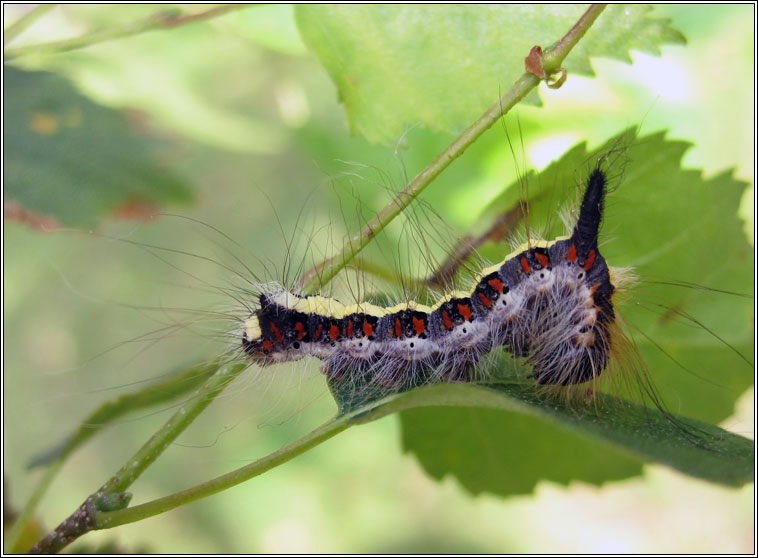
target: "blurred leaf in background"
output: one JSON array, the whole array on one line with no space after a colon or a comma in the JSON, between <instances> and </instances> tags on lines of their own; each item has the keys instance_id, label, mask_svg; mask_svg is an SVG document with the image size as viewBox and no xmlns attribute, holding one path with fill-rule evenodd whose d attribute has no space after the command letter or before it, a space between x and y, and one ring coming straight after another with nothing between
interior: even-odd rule
<instances>
[{"instance_id":1,"label":"blurred leaf in background","mask_svg":"<svg viewBox=\"0 0 758 558\"><path fill-rule=\"evenodd\" d=\"M51 73L24 71L7 66L4 70L4 97L7 108L3 131L5 164L4 171L5 199L19 205L25 211L51 218L65 226L91 227L107 216L137 212L154 213L163 205L190 201L191 193L188 184L171 170L157 163L148 137L138 135L122 113L99 105L78 93L66 79Z\"/></svg>"}]
</instances>

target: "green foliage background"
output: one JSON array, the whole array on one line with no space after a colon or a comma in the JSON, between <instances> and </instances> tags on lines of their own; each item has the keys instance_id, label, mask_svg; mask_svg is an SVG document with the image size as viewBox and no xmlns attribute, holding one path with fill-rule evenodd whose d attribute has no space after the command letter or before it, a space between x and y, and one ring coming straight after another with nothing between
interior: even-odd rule
<instances>
[{"instance_id":1,"label":"green foliage background","mask_svg":"<svg viewBox=\"0 0 758 558\"><path fill-rule=\"evenodd\" d=\"M211 326L175 327L190 318L173 308L208 308L220 299L198 288L198 278L210 285L229 283L229 272L197 258L161 252L159 257L114 238L170 247L234 264L229 250L253 266L281 269L284 232L299 224L326 251L388 200L387 188L397 189L434 157L477 112L442 116L424 105L430 93L415 85L397 64L367 73L372 93L383 86L390 96L384 105L363 112L350 104L361 89L341 96L354 111L347 122L332 81L298 36L296 18L309 45L317 40L306 24L316 8L256 7L190 26L148 33L64 54L18 59L18 68L55 71L61 88L77 87L81 114L101 110L91 118L106 128L93 145L54 145L44 152L29 152L14 168L6 158L6 182L13 168L27 182L16 191L6 184L6 195L46 215L56 203L33 192L40 182L56 180L54 152L82 173L80 196L98 183L127 193L101 210L108 214L139 199L222 228L238 245L191 221L164 217L148 224L104 218L96 229L108 238L83 235L81 227L95 225L90 209L66 221L78 232L45 234L14 222L5 222L5 467L12 503L20 506L35 480L23 467L33 456L59 442L99 403L128 392L182 364L190 364L219 350ZM399 421L395 416L349 431L290 464L218 496L138 524L88 536L83 542L117 540L131 551L211 552L282 551L353 552L745 551L753 541L750 491L718 488L648 466L645 477L594 488L575 482L564 488L543 481L531 497L504 499L487 495L473 498L448 476L440 485L426 476L412 456L400 453ZM738 177L752 183L753 156L751 79L753 37L746 7L668 7L656 7L653 16L669 16L688 39L688 47L665 46L659 59L633 52L634 65L593 58L594 80L571 74L563 89L539 91L545 106L518 108L525 156L543 162L543 153L586 139L593 146L633 124L696 144L685 156L686 165L704 168L708 177L734 166ZM293 366L272 377L249 375L228 390L134 488L141 502L186 487L261 456L304 433L335 411L318 372ZM478 207L484 207L517 175L504 133L496 128L478 142L437 181L425 198L459 234L474 226ZM173 410L141 413L100 436L67 466L44 503L39 516L51 528L124 461ZM156 11L151 6L57 7L18 40L31 43L138 19ZM488 104L512 83L511 76L486 87L460 89ZM373 258L389 257L409 236L400 226L392 228ZM483 41L474 52L469 71L500 73ZM101 157L94 147L113 157L112 178L87 175L87 160ZM167 185L155 199L138 196L141 182ZM731 418L726 425L751 436L749 418ZM692 397L708 396L711 383L693 381ZM133 139L112 130L126 113ZM291 261L300 262L308 247L301 241L291 247ZM707 261L675 277L703 283L698 271ZM458 90L432 83L438 92L455 100ZM10 134L17 111L8 113L4 134ZM326 31L328 37L351 27L348 22ZM449 15L439 7L432 21L441 22ZM385 50L367 36L359 44ZM611 230L614 241L637 241ZM137 303L161 311L125 307ZM728 409L707 418L720 420ZM740 222L723 215L729 226Z\"/></svg>"}]
</instances>

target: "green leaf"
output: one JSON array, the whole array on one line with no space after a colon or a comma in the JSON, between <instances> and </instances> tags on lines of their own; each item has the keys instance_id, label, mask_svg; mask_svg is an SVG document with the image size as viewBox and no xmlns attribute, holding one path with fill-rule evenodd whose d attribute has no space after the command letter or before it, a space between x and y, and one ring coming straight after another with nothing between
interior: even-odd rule
<instances>
[{"instance_id":1,"label":"green leaf","mask_svg":"<svg viewBox=\"0 0 758 558\"><path fill-rule=\"evenodd\" d=\"M493 6L299 5L296 10L296 21L305 42L321 61L337 86L339 98L345 105L351 132L362 134L372 142L397 141L406 127L422 123L432 129L454 133L469 124L524 72L524 59L535 44L546 48L570 29L587 8L581 5L501 5ZM613 5L608 7L566 60L564 66L571 73L592 75L589 55L610 57L630 62L630 49L658 54L661 43L684 43L683 35L668 25L668 20L647 18L651 5ZM535 94L528 99L534 103L540 102Z\"/></svg>"},{"instance_id":2,"label":"green leaf","mask_svg":"<svg viewBox=\"0 0 758 558\"><path fill-rule=\"evenodd\" d=\"M186 202L192 197L188 185L173 173L156 162L147 140L137 135L129 126L121 113L94 103L76 91L67 80L51 73L23 71L6 65L4 71L5 119L4 130L5 158L4 177L6 197L19 205L22 211L53 218L63 224L74 226L93 226L119 207L138 211L171 203Z\"/></svg>"},{"instance_id":3,"label":"green leaf","mask_svg":"<svg viewBox=\"0 0 758 558\"><path fill-rule=\"evenodd\" d=\"M500 383L492 385L439 384L393 396L354 420L367 422L401 410L404 447L416 454L424 468L438 479L451 472L473 492L487 491L503 494L523 493L541 477L565 483L574 478L597 484L637 473L641 462L655 462L669 466L689 475L731 486L740 486L753 479L754 444L751 440L707 424L621 400L599 393L588 406L567 405L538 394L534 386L511 383ZM521 415L526 416L517 418L512 436L509 419ZM503 477L527 474L523 480ZM465 411L448 407L466 407ZM528 431L518 428L529 425Z\"/></svg>"},{"instance_id":4,"label":"green leaf","mask_svg":"<svg viewBox=\"0 0 758 558\"><path fill-rule=\"evenodd\" d=\"M428 474L439 480L452 473L468 491L475 494L485 491L505 496L531 493L539 481L546 480L567 485L574 479L595 484L629 477L641 473L642 462L626 455L617 449L591 439L583 433L579 434L559 428L549 422L520 413L476 407L432 407L408 410L401 413L403 446L414 453Z\"/></svg>"}]
</instances>

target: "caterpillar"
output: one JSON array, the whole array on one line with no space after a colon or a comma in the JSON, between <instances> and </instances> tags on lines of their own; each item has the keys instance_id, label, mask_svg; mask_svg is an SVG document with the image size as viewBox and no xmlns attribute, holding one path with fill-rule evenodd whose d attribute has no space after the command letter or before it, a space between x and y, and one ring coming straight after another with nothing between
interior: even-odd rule
<instances>
[{"instance_id":1,"label":"caterpillar","mask_svg":"<svg viewBox=\"0 0 758 558\"><path fill-rule=\"evenodd\" d=\"M598 237L608 179L598 163L588 177L579 217L571 235L551 242L536 242L522 246L500 263L482 270L469 291L452 291L430 307L413 301L386 308L363 302L347 306L330 297L297 295L283 288L260 294L258 307L244 323L242 338L243 351L255 362L262 365L297 360L309 354L322 360L325 375L338 378L352 370L383 383L402 385L422 370L433 370L432 379L466 379L483 355L502 345L516 357L527 357L537 384L570 385L583 383L599 376L606 367L611 346L610 327L615 319L612 300L614 290L609 269L598 248Z\"/></svg>"}]
</instances>

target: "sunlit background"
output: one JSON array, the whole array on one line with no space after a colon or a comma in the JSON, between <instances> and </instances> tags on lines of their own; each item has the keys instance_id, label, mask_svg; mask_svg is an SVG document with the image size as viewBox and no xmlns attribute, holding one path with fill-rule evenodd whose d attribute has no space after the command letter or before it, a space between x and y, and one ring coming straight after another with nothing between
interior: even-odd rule
<instances>
[{"instance_id":1,"label":"sunlit background","mask_svg":"<svg viewBox=\"0 0 758 558\"><path fill-rule=\"evenodd\" d=\"M182 217L163 217L152 222L110 220L93 235L81 230L45 234L17 222L4 222L4 465L7 502L20 509L41 474L24 468L31 458L61 442L95 407L178 367L206 358L225 344L213 338L217 324L196 323L176 308L206 309L219 301L206 288L236 282L225 268L189 255L160 253L158 258L128 241L174 248L239 267L235 255L255 269L281 273L288 249L297 263L307 251L316 262L333 249L286 243L295 225L319 246L334 246L388 200L388 190L397 190L453 139L417 125L391 145L373 145L350 133L330 77L302 43L289 6L261 6L166 31L146 33L55 56L29 56L12 61L17 67L53 71L69 78L86 95L104 105L126 111L135 128L156 144L156 158L188 180L196 193L194 202L165 210L221 228L227 236ZM452 477L439 483L427 477L413 457L402 453L396 416L350 430L294 461L221 494L138 523L87 535L76 546L114 543L131 552L447 552L748 553L754 551L753 486L732 490L696 480L659 466L646 466L642 477L601 486L540 484L533 495L507 498L466 493ZM688 39L687 46L664 46L660 57L633 52L633 64L594 58L595 79L571 75L560 90L540 89L545 106L518 108L525 143L515 140L517 157L540 169L580 139L594 146L627 127L641 125L643 131L669 130L669 137L693 142L683 163L710 176L731 168L740 179L754 183L754 6L657 6L652 15L671 18ZM136 504L183 489L243 465L303 435L335 412L315 363L311 367L283 366L274 371L250 371L225 393L133 487ZM88 444L65 466L38 511L39 521L51 529L125 461L174 410L164 407L122 420ZM466 232L476 217L467 210L473 199L492 197L517 175L503 128L494 128L442 177L428 200L454 230ZM156 6L56 6L12 43L17 46L76 36L90 29L134 21L155 12ZM753 438L752 391L723 427ZM754 195L750 188L743 204L746 234L752 234ZM6 27L31 7L4 5Z\"/></svg>"}]
</instances>

